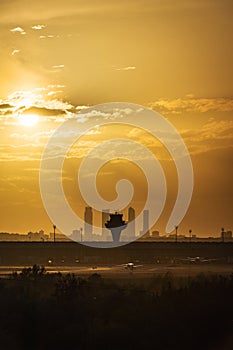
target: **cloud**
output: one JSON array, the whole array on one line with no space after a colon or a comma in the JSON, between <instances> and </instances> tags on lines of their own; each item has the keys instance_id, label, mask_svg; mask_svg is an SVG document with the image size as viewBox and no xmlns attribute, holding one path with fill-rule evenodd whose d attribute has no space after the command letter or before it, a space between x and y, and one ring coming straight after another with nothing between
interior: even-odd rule
<instances>
[{"instance_id":1,"label":"cloud","mask_svg":"<svg viewBox=\"0 0 233 350\"><path fill-rule=\"evenodd\" d=\"M17 33L23 35L27 34L26 33L23 28L19 27L16 27L9 30L13 33Z\"/></svg>"},{"instance_id":2,"label":"cloud","mask_svg":"<svg viewBox=\"0 0 233 350\"><path fill-rule=\"evenodd\" d=\"M46 26L42 24L43 25L37 24L39 25L35 25L31 27L33 30L40 30L46 27Z\"/></svg>"},{"instance_id":3,"label":"cloud","mask_svg":"<svg viewBox=\"0 0 233 350\"><path fill-rule=\"evenodd\" d=\"M17 49L16 49L12 51L11 55L13 56L21 51Z\"/></svg>"},{"instance_id":4,"label":"cloud","mask_svg":"<svg viewBox=\"0 0 233 350\"><path fill-rule=\"evenodd\" d=\"M60 93L64 93L63 92L62 90L58 90L56 91L50 91L46 94L49 96L53 96Z\"/></svg>"},{"instance_id":5,"label":"cloud","mask_svg":"<svg viewBox=\"0 0 233 350\"><path fill-rule=\"evenodd\" d=\"M220 121L212 121L208 123L207 123L200 129L191 130L187 130L182 132L181 133L184 138L189 138L189 140L197 142L210 140L216 141L221 139L222 140L232 140L233 138L233 121L229 120L222 120Z\"/></svg>"},{"instance_id":6,"label":"cloud","mask_svg":"<svg viewBox=\"0 0 233 350\"><path fill-rule=\"evenodd\" d=\"M198 112L203 113L211 111L220 112L229 112L233 111L233 99L229 98L192 98L186 97L188 98L166 99L160 99L156 101L149 104L149 107L153 109L159 109L165 112L177 113L188 112Z\"/></svg>"},{"instance_id":7,"label":"cloud","mask_svg":"<svg viewBox=\"0 0 233 350\"><path fill-rule=\"evenodd\" d=\"M14 107L9 104L7 103L3 103L1 104L0 102L0 109L7 109L12 108Z\"/></svg>"},{"instance_id":8,"label":"cloud","mask_svg":"<svg viewBox=\"0 0 233 350\"><path fill-rule=\"evenodd\" d=\"M89 108L89 106L83 105L79 105L81 106L77 106L74 108L78 111L79 111Z\"/></svg>"},{"instance_id":9,"label":"cloud","mask_svg":"<svg viewBox=\"0 0 233 350\"><path fill-rule=\"evenodd\" d=\"M12 122L8 119L12 119L11 117L9 118L7 117L10 116L15 112L15 107L9 103L7 102L0 101L0 122L2 122L2 120L5 125Z\"/></svg>"},{"instance_id":10,"label":"cloud","mask_svg":"<svg viewBox=\"0 0 233 350\"><path fill-rule=\"evenodd\" d=\"M1 153L1 155L0 162L17 161L31 161L35 160L40 161L43 150L43 144L39 144L33 140L30 143L18 145L12 145L8 144L0 145Z\"/></svg>"},{"instance_id":11,"label":"cloud","mask_svg":"<svg viewBox=\"0 0 233 350\"><path fill-rule=\"evenodd\" d=\"M186 130L185 131L181 131L181 135L186 143L191 154L195 154L202 153L212 150L232 148L233 144L232 142L233 138L233 121L229 120L221 120L219 121L211 121L205 124L202 128Z\"/></svg>"},{"instance_id":12,"label":"cloud","mask_svg":"<svg viewBox=\"0 0 233 350\"><path fill-rule=\"evenodd\" d=\"M61 69L65 67L64 64L59 64L61 65L53 65L52 68L55 69Z\"/></svg>"},{"instance_id":13,"label":"cloud","mask_svg":"<svg viewBox=\"0 0 233 350\"><path fill-rule=\"evenodd\" d=\"M1 126L11 125L18 124L18 117L22 114L35 114L46 118L46 120L56 122L62 122L66 119L72 117L72 112L76 111L74 106L55 97L56 94L63 91L51 91L49 87L44 87L36 88L30 91L16 91L8 96L8 98L4 100L0 100L0 120ZM49 85L52 87L64 86L62 85Z\"/></svg>"},{"instance_id":14,"label":"cloud","mask_svg":"<svg viewBox=\"0 0 233 350\"><path fill-rule=\"evenodd\" d=\"M48 88L53 88L51 89L56 88L64 88L65 86L66 85L58 84L50 84L49 83Z\"/></svg>"},{"instance_id":15,"label":"cloud","mask_svg":"<svg viewBox=\"0 0 233 350\"><path fill-rule=\"evenodd\" d=\"M114 70L123 71L135 70L137 68L134 66L126 66L128 67L114 68L116 69Z\"/></svg>"},{"instance_id":16,"label":"cloud","mask_svg":"<svg viewBox=\"0 0 233 350\"><path fill-rule=\"evenodd\" d=\"M33 90L28 91L26 90L22 90L16 91L9 95L5 102L3 103L8 103L15 107L19 108L26 109L33 106L38 107L52 109L65 110L69 110L75 107L72 107L74 106L70 104L61 100L56 99L52 98L52 99L48 97L48 92L51 91L49 87L46 88L37 88ZM60 85L53 85L55 87Z\"/></svg>"},{"instance_id":17,"label":"cloud","mask_svg":"<svg viewBox=\"0 0 233 350\"><path fill-rule=\"evenodd\" d=\"M89 110L88 108L89 107L85 108L82 107L78 113L73 116L77 119L77 122L82 123L86 122L87 121L92 118L96 118L97 122L99 118L107 120L113 120L113 121L117 118L124 118L126 114L127 115L133 112L130 108L115 108L111 111L112 110L105 112L105 111L93 109ZM75 108L78 109L78 107Z\"/></svg>"},{"instance_id":18,"label":"cloud","mask_svg":"<svg viewBox=\"0 0 233 350\"><path fill-rule=\"evenodd\" d=\"M30 134L14 133L12 133L9 135L11 139L27 141L27 143L30 143L30 147L33 145L39 146L43 147L45 143L53 133L54 132L53 128L52 130L46 131L42 131ZM19 146L22 147L22 144Z\"/></svg>"},{"instance_id":19,"label":"cloud","mask_svg":"<svg viewBox=\"0 0 233 350\"><path fill-rule=\"evenodd\" d=\"M23 114L35 114L41 116L57 116L66 115L66 111L62 109L51 109L44 107L39 107L33 106L29 108L28 108L23 111Z\"/></svg>"},{"instance_id":20,"label":"cloud","mask_svg":"<svg viewBox=\"0 0 233 350\"><path fill-rule=\"evenodd\" d=\"M40 39L53 38L56 36L52 35L40 35L39 37ZM58 35L57 37L59 37Z\"/></svg>"}]
</instances>

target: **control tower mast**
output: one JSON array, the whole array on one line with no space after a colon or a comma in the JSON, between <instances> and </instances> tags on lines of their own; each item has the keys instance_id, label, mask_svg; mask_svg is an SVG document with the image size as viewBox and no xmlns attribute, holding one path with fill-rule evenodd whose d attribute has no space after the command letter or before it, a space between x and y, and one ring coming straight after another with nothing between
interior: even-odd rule
<instances>
[{"instance_id":1,"label":"control tower mast","mask_svg":"<svg viewBox=\"0 0 233 350\"><path fill-rule=\"evenodd\" d=\"M113 214L109 214L110 218L105 224L105 227L110 230L111 230L112 238L114 242L118 242L120 239L121 231L125 229L127 227L127 223L122 219L123 215L116 212Z\"/></svg>"}]
</instances>

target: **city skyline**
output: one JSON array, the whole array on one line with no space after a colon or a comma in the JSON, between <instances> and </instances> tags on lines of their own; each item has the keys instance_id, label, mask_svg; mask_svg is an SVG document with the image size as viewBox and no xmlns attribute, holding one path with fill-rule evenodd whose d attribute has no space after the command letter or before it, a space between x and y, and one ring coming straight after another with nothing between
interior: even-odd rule
<instances>
[{"instance_id":1,"label":"city skyline","mask_svg":"<svg viewBox=\"0 0 233 350\"><path fill-rule=\"evenodd\" d=\"M24 233L42 227L48 232L52 223L46 211L40 194L39 171L44 149L51 136L60 125L75 115L81 126L87 122L82 114L89 106L114 101L135 103L158 112L175 127L187 146L193 164L194 180L193 196L188 210L180 225L186 233L190 228L201 236L218 235L219 229L223 226L231 230L233 226L232 209L233 205L232 178L233 137L232 50L232 3L226 0L203 1L169 1L148 0L142 1L105 0L98 4L93 0L87 2L68 0L65 4L59 0L54 7L53 1L31 2L28 7L28 0L0 1L1 24L0 39L1 56L0 69L1 76L0 95L1 176L0 181L1 199L0 204L1 216L0 231ZM152 229L164 232L176 200L178 189L177 169L171 156L164 145L150 133L139 128L123 126L101 126L97 126L85 135L81 135L69 150L62 171L64 192L67 201L75 214L83 218L83 208L89 205L81 195L77 182L77 174L83 159L95 147L105 141L124 137L145 146L157 158L163 169L167 180L167 196L164 210ZM130 204L138 213L142 211L147 197L147 181L142 171L133 162L118 158L105 164L98 173L96 187L106 202L115 199L117 182L124 178L130 181L134 188L134 195ZM97 223L101 227L101 216Z\"/></svg>"}]
</instances>

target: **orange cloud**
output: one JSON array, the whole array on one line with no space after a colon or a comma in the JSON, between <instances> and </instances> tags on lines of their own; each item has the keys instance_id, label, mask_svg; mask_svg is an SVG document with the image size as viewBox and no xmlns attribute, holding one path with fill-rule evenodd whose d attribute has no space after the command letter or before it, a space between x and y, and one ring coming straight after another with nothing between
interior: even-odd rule
<instances>
[{"instance_id":1,"label":"orange cloud","mask_svg":"<svg viewBox=\"0 0 233 350\"><path fill-rule=\"evenodd\" d=\"M160 99L156 101L149 104L149 107L153 109L160 109L164 112L178 113L187 112L197 112L204 113L209 111L224 112L229 112L233 111L233 99L223 98L212 98L214 99L208 98L178 98L176 99Z\"/></svg>"}]
</instances>

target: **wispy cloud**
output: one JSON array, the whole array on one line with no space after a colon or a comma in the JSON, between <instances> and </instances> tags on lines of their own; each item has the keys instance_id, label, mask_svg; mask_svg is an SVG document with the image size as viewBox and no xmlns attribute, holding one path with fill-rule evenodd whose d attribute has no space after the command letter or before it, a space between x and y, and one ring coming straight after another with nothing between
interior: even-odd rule
<instances>
[{"instance_id":1,"label":"wispy cloud","mask_svg":"<svg viewBox=\"0 0 233 350\"><path fill-rule=\"evenodd\" d=\"M214 120L207 123L201 128L196 129L192 129L181 131L181 134L188 147L191 154L197 154L202 153L213 150L222 149L228 149L233 147L233 121L229 120Z\"/></svg>"},{"instance_id":2,"label":"wispy cloud","mask_svg":"<svg viewBox=\"0 0 233 350\"><path fill-rule=\"evenodd\" d=\"M54 38L55 36L56 35L40 35L39 38L42 39L50 38ZM56 36L56 37L60 37L58 36Z\"/></svg>"},{"instance_id":3,"label":"wispy cloud","mask_svg":"<svg viewBox=\"0 0 233 350\"><path fill-rule=\"evenodd\" d=\"M181 133L183 137L189 139L189 141L199 142L201 141L206 142L204 141L210 140L215 142L218 140L231 140L232 142L233 136L233 121L229 120L225 120L215 121L215 120L207 123L201 128L196 129L186 130L182 132Z\"/></svg>"},{"instance_id":4,"label":"wispy cloud","mask_svg":"<svg viewBox=\"0 0 233 350\"><path fill-rule=\"evenodd\" d=\"M135 70L136 68L136 66L128 66L124 67L118 67L120 68L115 67L115 70L120 71L124 71Z\"/></svg>"},{"instance_id":5,"label":"wispy cloud","mask_svg":"<svg viewBox=\"0 0 233 350\"><path fill-rule=\"evenodd\" d=\"M19 27L16 27L9 30L13 33L17 33L23 35L27 34L26 33L23 28Z\"/></svg>"},{"instance_id":6,"label":"wispy cloud","mask_svg":"<svg viewBox=\"0 0 233 350\"><path fill-rule=\"evenodd\" d=\"M228 112L233 111L233 99L229 98L192 98L186 97L188 98L166 99L160 99L156 101L149 104L149 108L150 107L154 109L159 109L165 112L177 113L188 112L198 112L203 113L211 111L222 112Z\"/></svg>"},{"instance_id":7,"label":"wispy cloud","mask_svg":"<svg viewBox=\"0 0 233 350\"><path fill-rule=\"evenodd\" d=\"M46 27L46 26L42 24L43 25L39 24L37 25L35 25L31 27L33 30L40 30Z\"/></svg>"},{"instance_id":8,"label":"wispy cloud","mask_svg":"<svg viewBox=\"0 0 233 350\"><path fill-rule=\"evenodd\" d=\"M10 136L10 138L15 139L26 141L34 145L41 146L43 147L45 142L49 139L49 137L53 134L54 130L50 130L48 131L43 131L35 133L29 134L16 133L12 133L8 136Z\"/></svg>"},{"instance_id":9,"label":"wispy cloud","mask_svg":"<svg viewBox=\"0 0 233 350\"><path fill-rule=\"evenodd\" d=\"M50 84L49 83L48 88L53 88L51 89L56 88L64 88L65 86L66 85L58 84Z\"/></svg>"},{"instance_id":10,"label":"wispy cloud","mask_svg":"<svg viewBox=\"0 0 233 350\"><path fill-rule=\"evenodd\" d=\"M13 56L21 51L17 49L16 49L12 51L11 55Z\"/></svg>"},{"instance_id":11,"label":"wispy cloud","mask_svg":"<svg viewBox=\"0 0 233 350\"><path fill-rule=\"evenodd\" d=\"M60 64L58 65L53 65L52 68L55 69L61 69L65 67L64 64Z\"/></svg>"},{"instance_id":12,"label":"wispy cloud","mask_svg":"<svg viewBox=\"0 0 233 350\"><path fill-rule=\"evenodd\" d=\"M58 90L56 91L50 91L46 94L49 96L53 96L64 92L62 90Z\"/></svg>"},{"instance_id":13,"label":"wispy cloud","mask_svg":"<svg viewBox=\"0 0 233 350\"><path fill-rule=\"evenodd\" d=\"M64 119L69 118L71 114L71 112L75 112L75 107L72 105L57 98L57 94L62 92L62 90L55 90L59 86L64 86L62 85L49 85L55 89L51 90L50 86L46 87L36 88L30 91L16 91L8 96L7 100L0 100L0 121L2 125L12 125L18 123L18 117L23 114L35 114L41 116L45 119L50 121L59 122L64 121Z\"/></svg>"}]
</instances>

